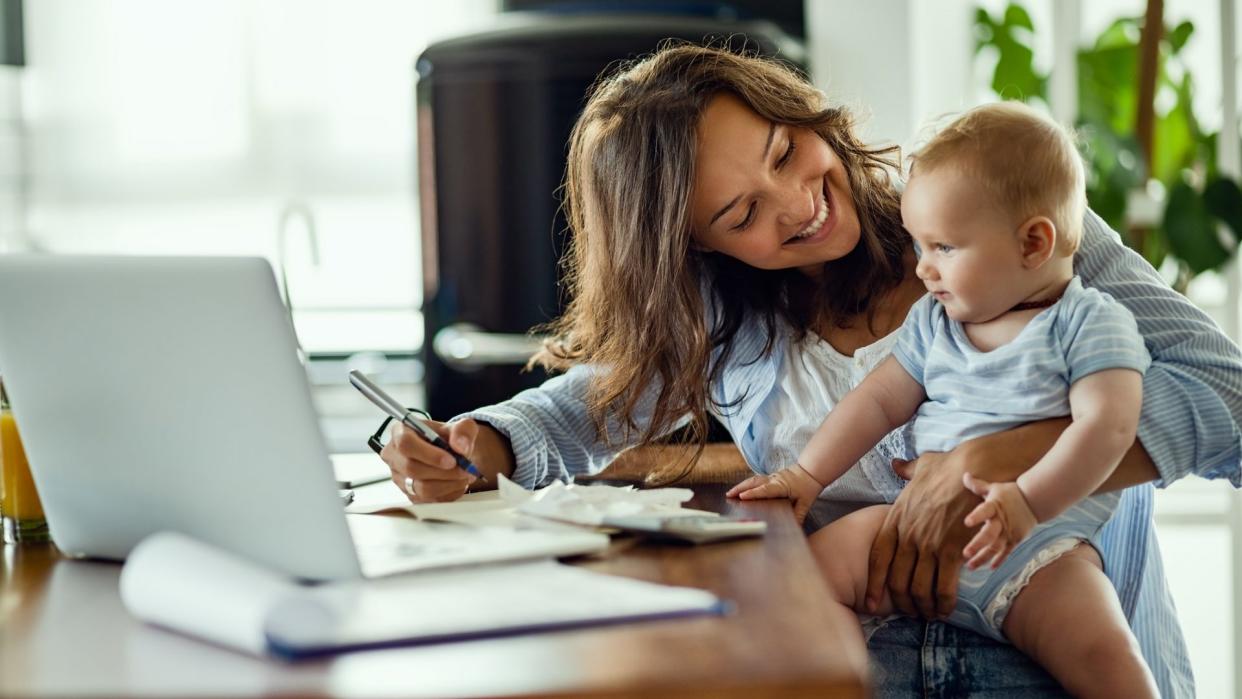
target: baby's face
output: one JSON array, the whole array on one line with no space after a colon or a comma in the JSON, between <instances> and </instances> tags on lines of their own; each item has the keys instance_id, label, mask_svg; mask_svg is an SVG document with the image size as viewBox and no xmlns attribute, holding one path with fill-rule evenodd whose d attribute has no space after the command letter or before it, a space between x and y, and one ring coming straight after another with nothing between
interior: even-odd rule
<instances>
[{"instance_id":1,"label":"baby's face","mask_svg":"<svg viewBox=\"0 0 1242 699\"><path fill-rule=\"evenodd\" d=\"M1017 230L1018 222L999 208L970 178L949 167L941 167L925 173L916 171L907 184L901 205L903 222L922 252L916 272L927 288L944 307L949 317L960 322L975 323L991 320L1006 312L1023 299L1024 270Z\"/></svg>"}]
</instances>

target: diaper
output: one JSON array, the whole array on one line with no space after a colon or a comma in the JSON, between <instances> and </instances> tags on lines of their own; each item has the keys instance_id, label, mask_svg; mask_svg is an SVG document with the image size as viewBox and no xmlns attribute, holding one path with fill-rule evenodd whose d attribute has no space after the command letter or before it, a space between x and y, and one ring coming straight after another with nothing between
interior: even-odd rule
<instances>
[{"instance_id":1,"label":"diaper","mask_svg":"<svg viewBox=\"0 0 1242 699\"><path fill-rule=\"evenodd\" d=\"M1015 560L1012 554L1000 570L984 572L991 573L976 584L966 583L966 577L975 578L974 572L964 568L959 583L958 603L947 621L953 624L1000 641L1007 641L1002 632L1003 623L1017 596L1029 583L1034 574L1083 543L1088 543L1084 538L1066 537L1055 540L1046 546L1023 558L1016 572L1006 577L998 574Z\"/></svg>"}]
</instances>

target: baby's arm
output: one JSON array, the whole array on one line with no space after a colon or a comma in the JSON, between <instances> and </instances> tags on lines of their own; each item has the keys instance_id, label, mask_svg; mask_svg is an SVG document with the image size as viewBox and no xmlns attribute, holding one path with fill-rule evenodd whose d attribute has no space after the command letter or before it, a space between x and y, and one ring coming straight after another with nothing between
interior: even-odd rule
<instances>
[{"instance_id":1,"label":"baby's arm","mask_svg":"<svg viewBox=\"0 0 1242 699\"><path fill-rule=\"evenodd\" d=\"M1069 394L1072 422L1046 455L1016 481L1039 522L1050 520L1092 493L1105 481L1134 442L1142 400L1142 374L1132 369L1110 369L1087 375L1072 385Z\"/></svg>"},{"instance_id":2,"label":"baby's arm","mask_svg":"<svg viewBox=\"0 0 1242 699\"><path fill-rule=\"evenodd\" d=\"M990 483L965 475L965 486L986 500L965 519L967 526L985 525L963 551L970 567L975 568L991 560L994 568L1027 536L1036 523L1050 520L1095 491L1108 477L1134 442L1142 399L1142 374L1136 370L1119 368L1099 371L1081 378L1071 386L1069 394L1072 422L1045 456L1013 483Z\"/></svg>"},{"instance_id":3,"label":"baby's arm","mask_svg":"<svg viewBox=\"0 0 1242 699\"><path fill-rule=\"evenodd\" d=\"M909 421L926 398L924 387L910 375L895 358L890 356L868 375L860 385L846 395L820 426L799 456L798 461L816 480L826 486L841 476L891 431Z\"/></svg>"},{"instance_id":4,"label":"baby's arm","mask_svg":"<svg viewBox=\"0 0 1242 699\"><path fill-rule=\"evenodd\" d=\"M910 419L926 397L923 386L911 376L895 358L889 357L874 370L830 412L800 455L797 463L771 475L754 476L733 487L726 495L748 499L788 497L794 501L795 514L801 521L823 488L837 479L887 434Z\"/></svg>"}]
</instances>

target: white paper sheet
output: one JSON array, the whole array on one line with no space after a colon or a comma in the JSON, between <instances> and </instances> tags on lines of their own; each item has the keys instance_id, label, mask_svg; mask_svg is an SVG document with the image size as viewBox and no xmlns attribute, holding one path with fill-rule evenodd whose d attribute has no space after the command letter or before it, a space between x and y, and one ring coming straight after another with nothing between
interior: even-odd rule
<instances>
[{"instance_id":1,"label":"white paper sheet","mask_svg":"<svg viewBox=\"0 0 1242 699\"><path fill-rule=\"evenodd\" d=\"M431 572L322 589L317 595L293 599L273 609L266 628L274 646L289 654L314 653L327 648L380 645L395 641L444 641L513 632L547 630L571 626L718 612L723 610L720 600L706 590L666 586L596 573L546 560Z\"/></svg>"},{"instance_id":2,"label":"white paper sheet","mask_svg":"<svg viewBox=\"0 0 1242 699\"><path fill-rule=\"evenodd\" d=\"M373 451L354 453L337 453L330 456L339 486L343 488L352 488L389 479L390 471L387 465Z\"/></svg>"},{"instance_id":3,"label":"white paper sheet","mask_svg":"<svg viewBox=\"0 0 1242 699\"><path fill-rule=\"evenodd\" d=\"M601 526L608 518L690 516L716 516L716 513L683 508L682 504L693 497L693 491L683 488L638 489L632 486L590 485L555 483L533 492L527 491L501 475L498 489L501 498L515 506L518 512L559 521L588 526Z\"/></svg>"},{"instance_id":4,"label":"white paper sheet","mask_svg":"<svg viewBox=\"0 0 1242 699\"><path fill-rule=\"evenodd\" d=\"M255 654L262 654L266 648L264 625L267 612L273 605L297 592L297 584L275 572L181 534L164 532L145 538L130 554L120 575L120 592L123 604L133 615L149 623L189 633L213 642Z\"/></svg>"},{"instance_id":5,"label":"white paper sheet","mask_svg":"<svg viewBox=\"0 0 1242 699\"><path fill-rule=\"evenodd\" d=\"M315 586L301 586L266 568L180 534L160 532L139 543L124 566L120 582L122 602L135 618L256 655L275 653L290 657L354 648L410 642L434 642L498 634L546 630L563 627L722 612L726 606L712 594L702 590L661 585L597 573L547 560L485 565Z\"/></svg>"},{"instance_id":6,"label":"white paper sheet","mask_svg":"<svg viewBox=\"0 0 1242 699\"><path fill-rule=\"evenodd\" d=\"M680 488L638 489L631 486L586 485L556 483L535 491L526 490L501 474L498 478L497 490L469 493L453 502L414 504L390 480L356 489L354 502L345 509L349 514L369 514L397 511L407 512L420 519L449 522L478 526L498 526L519 529L564 527L566 523L580 526L599 527L605 518L642 516L659 517L692 516L717 516L717 513L685 508L681 505L693 496L692 490Z\"/></svg>"}]
</instances>

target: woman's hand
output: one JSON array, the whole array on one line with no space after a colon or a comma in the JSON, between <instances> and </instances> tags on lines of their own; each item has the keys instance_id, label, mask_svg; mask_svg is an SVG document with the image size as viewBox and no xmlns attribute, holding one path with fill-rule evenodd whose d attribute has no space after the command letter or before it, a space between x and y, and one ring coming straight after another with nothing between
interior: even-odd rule
<instances>
[{"instance_id":1,"label":"woman's hand","mask_svg":"<svg viewBox=\"0 0 1242 699\"><path fill-rule=\"evenodd\" d=\"M964 473L993 482L1014 481L1042 457L1071 422L1068 418L1057 418L1030 423L963 442L950 453L927 453L909 464L894 462L894 470L910 481L891 508L872 546L866 600L869 608L878 603L886 586L896 606L904 613L929 618L948 616L956 604L956 588L965 545L971 537L971 530L965 526L965 518L982 500L962 486ZM1152 480L1158 475L1149 455L1137 440L1098 492L1106 492Z\"/></svg>"},{"instance_id":2,"label":"woman's hand","mask_svg":"<svg viewBox=\"0 0 1242 699\"><path fill-rule=\"evenodd\" d=\"M964 525L965 516L980 503L980 498L962 487L966 451L961 444L953 453L925 453L909 465L910 480L890 509L873 544L870 557L866 601L868 609L875 610L886 586L895 606L906 615L934 618L948 617L956 604L958 576L963 557L963 548L973 532Z\"/></svg>"},{"instance_id":3,"label":"woman's hand","mask_svg":"<svg viewBox=\"0 0 1242 699\"><path fill-rule=\"evenodd\" d=\"M727 497L736 497L743 500L771 498L789 498L793 503L793 513L800 526L824 487L801 466L795 464L770 475L759 475L753 476L732 487L726 494Z\"/></svg>"},{"instance_id":4,"label":"woman's hand","mask_svg":"<svg viewBox=\"0 0 1242 699\"><path fill-rule=\"evenodd\" d=\"M434 446L397 421L393 423L388 442L379 455L390 468L393 482L415 503L452 501L461 497L476 478L459 467L449 453ZM474 449L480 428L474 420L465 419L450 425L433 421L426 422L459 453L474 461Z\"/></svg>"},{"instance_id":5,"label":"woman's hand","mask_svg":"<svg viewBox=\"0 0 1242 699\"><path fill-rule=\"evenodd\" d=\"M963 485L971 492L985 500L965 518L964 524L971 528L983 526L965 548L962 555L968 559L967 566L973 570L990 562L993 569L998 568L1018 544L1028 536L1038 522L1024 494L1016 482L1004 482L990 483L966 473L963 477Z\"/></svg>"}]
</instances>

